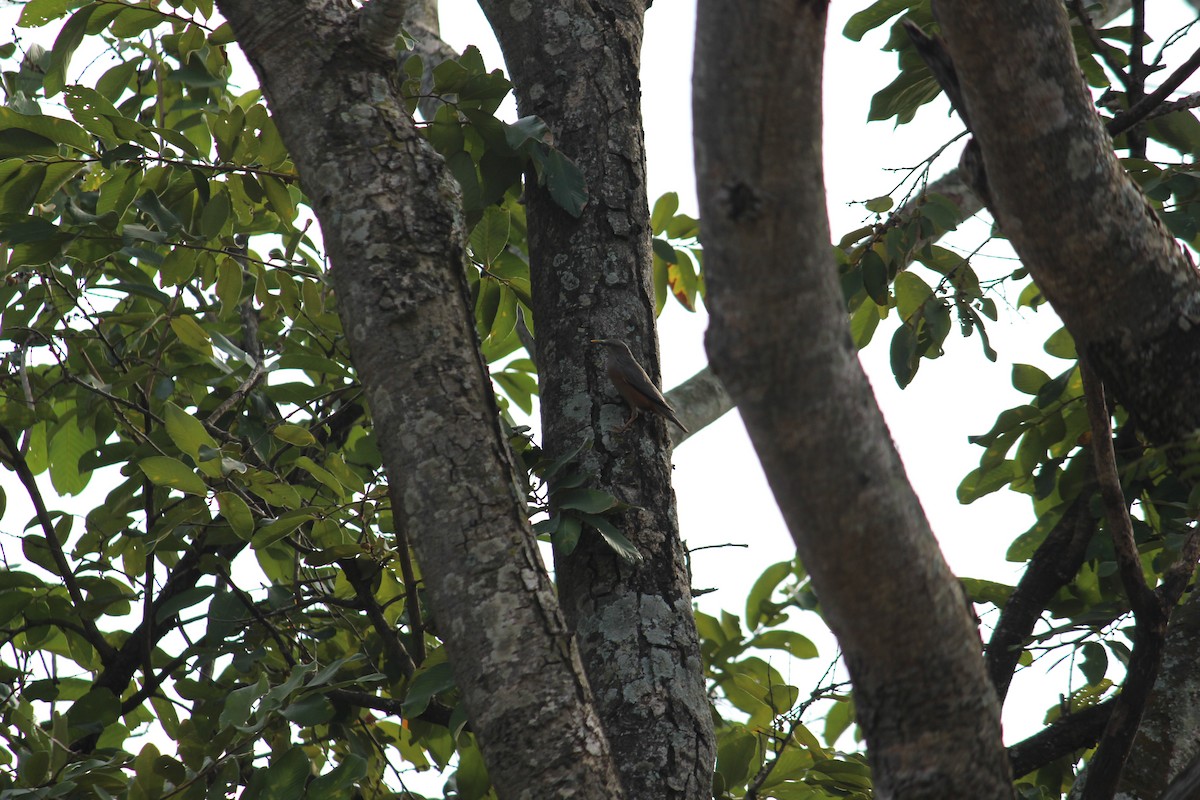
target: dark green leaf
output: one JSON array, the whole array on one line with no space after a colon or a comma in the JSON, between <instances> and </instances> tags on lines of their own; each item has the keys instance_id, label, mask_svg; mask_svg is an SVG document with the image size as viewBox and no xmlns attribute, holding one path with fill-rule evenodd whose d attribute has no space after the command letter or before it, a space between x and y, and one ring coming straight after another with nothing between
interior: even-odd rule
<instances>
[{"instance_id":1,"label":"dark green leaf","mask_svg":"<svg viewBox=\"0 0 1200 800\"><path fill-rule=\"evenodd\" d=\"M852 15L843 29L843 36L854 41L860 41L866 33L884 24L897 15L918 4L919 0L878 0L869 7Z\"/></svg>"}]
</instances>

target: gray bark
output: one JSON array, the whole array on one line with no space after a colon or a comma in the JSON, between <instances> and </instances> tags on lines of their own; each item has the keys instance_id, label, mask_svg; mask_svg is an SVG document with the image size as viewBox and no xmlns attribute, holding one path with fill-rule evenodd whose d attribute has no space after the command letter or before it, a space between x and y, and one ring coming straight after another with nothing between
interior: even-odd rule
<instances>
[{"instance_id":1,"label":"gray bark","mask_svg":"<svg viewBox=\"0 0 1200 800\"><path fill-rule=\"evenodd\" d=\"M603 356L590 338L623 338L652 379L660 381L652 286L649 218L638 76L643 0L547 0L543 2L481 1L501 45L522 115L535 114L547 122L557 147L576 162L587 180L591 200L579 219L571 218L530 182L526 192L544 448L551 456L569 452L591 437L596 444L581 457L580 468L597 473L597 484L634 507L613 519L646 559L638 566L621 561L593 531L586 531L574 553L554 556L560 602L578 637L588 677L628 795L649 800L710 797L714 749L711 716L704 685L685 558L675 511L667 430L662 420L645 414L626 432L617 431L627 412L603 370Z\"/></svg>"},{"instance_id":2,"label":"gray bark","mask_svg":"<svg viewBox=\"0 0 1200 800\"><path fill-rule=\"evenodd\" d=\"M477 347L465 284L463 228L457 190L437 157L418 134L395 89L393 57L364 47L354 33L358 19L349 3L221 0L220 6L256 72L319 219L333 270L340 311L356 369L368 396L387 473L424 574L428 599L500 798L619 797L622 793L574 644L538 556L506 442L501 435L488 374ZM378 29L367 40L381 41Z\"/></svg>"},{"instance_id":3,"label":"gray bark","mask_svg":"<svg viewBox=\"0 0 1200 800\"><path fill-rule=\"evenodd\" d=\"M821 70L826 4L767 0L745 5L703 0L699 5L694 87L697 174L704 228L711 327L708 336L709 360L738 405L779 505L818 593L826 620L838 638L854 683L859 720L866 737L877 796L908 798L1011 798L1011 778L1000 735L999 707L980 658L978 637L957 584L944 561L904 472L851 342L840 287L828 256L829 238L821 160Z\"/></svg>"}]
</instances>

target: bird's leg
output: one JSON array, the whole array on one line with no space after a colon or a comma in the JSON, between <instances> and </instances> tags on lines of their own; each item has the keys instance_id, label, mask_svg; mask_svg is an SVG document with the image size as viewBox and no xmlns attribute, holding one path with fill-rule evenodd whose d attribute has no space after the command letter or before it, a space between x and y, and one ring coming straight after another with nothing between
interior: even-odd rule
<instances>
[{"instance_id":1,"label":"bird's leg","mask_svg":"<svg viewBox=\"0 0 1200 800\"><path fill-rule=\"evenodd\" d=\"M617 431L617 432L622 433L628 430L632 424L637 418L639 414L639 409L635 406L631 405L631 415Z\"/></svg>"}]
</instances>

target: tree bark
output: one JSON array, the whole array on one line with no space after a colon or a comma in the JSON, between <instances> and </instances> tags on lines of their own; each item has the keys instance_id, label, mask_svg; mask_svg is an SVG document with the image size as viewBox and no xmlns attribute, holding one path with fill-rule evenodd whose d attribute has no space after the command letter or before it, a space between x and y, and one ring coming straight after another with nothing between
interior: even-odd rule
<instances>
[{"instance_id":1,"label":"tree bark","mask_svg":"<svg viewBox=\"0 0 1200 800\"><path fill-rule=\"evenodd\" d=\"M668 435L663 421L645 414L626 432L617 431L627 411L603 370L603 357L590 338L623 338L654 380L659 380L644 151L638 75L644 5L643 0L552 0L537 3L481 0L501 44L522 115L536 114L550 126L557 147L576 162L586 178L591 200L578 220L568 215L530 181L526 193L544 450L553 457L574 450L590 438L596 444L581 456L578 469L597 473L596 483L633 507L614 519L645 558L640 566L621 561L594 531L586 531L573 554L554 556L560 602L578 637L589 679L629 797L652 799L710 797L714 742L692 609L689 578L674 505Z\"/></svg>"},{"instance_id":2,"label":"tree bark","mask_svg":"<svg viewBox=\"0 0 1200 800\"><path fill-rule=\"evenodd\" d=\"M506 442L501 435L490 380L479 353L467 299L463 226L457 189L438 158L418 134L396 89L394 57L365 48L356 33L362 15L345 2L309 2L303 6L275 0L222 0L219 4L256 71L320 223L333 268L339 307L355 366L370 402L380 450L410 536L423 570L429 600L451 659L456 680L500 798L621 797L616 773L573 642L537 553Z\"/></svg>"},{"instance_id":3,"label":"tree bark","mask_svg":"<svg viewBox=\"0 0 1200 800\"><path fill-rule=\"evenodd\" d=\"M697 169L712 324L707 338L710 361L736 402L818 595L825 618L837 636L854 682L856 706L873 768L875 791L881 798L1011 798L1011 777L1000 734L999 707L979 654L979 640L958 585L944 561L904 472L851 342L840 287L831 265L821 158L821 75L826 3L771 0L739 5L703 0L699 6L693 94Z\"/></svg>"}]
</instances>

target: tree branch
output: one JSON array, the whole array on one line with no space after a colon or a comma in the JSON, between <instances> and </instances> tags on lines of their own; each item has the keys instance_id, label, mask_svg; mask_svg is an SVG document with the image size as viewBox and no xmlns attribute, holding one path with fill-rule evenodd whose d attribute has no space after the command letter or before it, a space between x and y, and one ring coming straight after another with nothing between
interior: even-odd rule
<instances>
[{"instance_id":1,"label":"tree branch","mask_svg":"<svg viewBox=\"0 0 1200 800\"><path fill-rule=\"evenodd\" d=\"M1014 777L1018 778L1049 764L1070 753L1091 747L1098 741L1113 710L1115 700L1111 699L1063 717L1038 733L1008 748L1008 754Z\"/></svg>"},{"instance_id":2,"label":"tree branch","mask_svg":"<svg viewBox=\"0 0 1200 800\"><path fill-rule=\"evenodd\" d=\"M363 606L363 609L380 639L388 663L392 664L407 679L414 674L416 667L411 657L399 639L393 626L387 621L379 604L375 598L370 583L370 579L364 574L358 561L354 559L340 559L338 563Z\"/></svg>"},{"instance_id":3,"label":"tree branch","mask_svg":"<svg viewBox=\"0 0 1200 800\"><path fill-rule=\"evenodd\" d=\"M669 391L665 396L689 430L688 434L674 426L669 427L672 443L676 447L735 407L732 399L722 383L709 366L707 366L693 376Z\"/></svg>"},{"instance_id":4,"label":"tree branch","mask_svg":"<svg viewBox=\"0 0 1200 800\"><path fill-rule=\"evenodd\" d=\"M1030 559L1024 574L1003 609L986 649L985 659L991 680L1002 703L1005 698L1025 642L1046 606L1061 587L1071 581L1082 564L1095 526L1089 510L1090 491L1082 493L1069 507Z\"/></svg>"},{"instance_id":5,"label":"tree branch","mask_svg":"<svg viewBox=\"0 0 1200 800\"><path fill-rule=\"evenodd\" d=\"M107 663L114 655L115 651L96 626L94 620L84 612L86 601L68 561L35 478L27 463L25 456L6 427L0 426L0 441L8 452L4 460L9 462L25 489L34 507L36 516L44 534L51 557L73 603L79 614L84 638L98 653L102 662Z\"/></svg>"}]
</instances>

